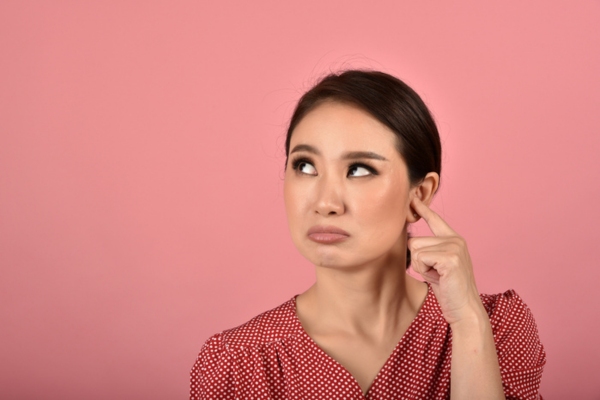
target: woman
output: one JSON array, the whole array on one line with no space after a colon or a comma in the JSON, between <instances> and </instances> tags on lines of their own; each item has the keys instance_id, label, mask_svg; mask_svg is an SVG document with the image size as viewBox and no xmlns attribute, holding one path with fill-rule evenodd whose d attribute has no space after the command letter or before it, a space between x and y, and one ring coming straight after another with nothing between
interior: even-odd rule
<instances>
[{"instance_id":1,"label":"woman","mask_svg":"<svg viewBox=\"0 0 600 400\"><path fill-rule=\"evenodd\" d=\"M514 290L495 295L479 295L466 243L429 205L440 184L441 148L438 132L430 113L418 95L400 80L382 72L352 70L327 76L301 98L292 117L287 134L284 196L291 237L302 255L316 266L316 282L307 291L235 328L214 335L203 345L191 375L191 399L448 399L537 399L545 356L531 312ZM422 217L435 236L409 238L408 227ZM409 265L425 279L423 283L405 273Z\"/></svg>"}]
</instances>

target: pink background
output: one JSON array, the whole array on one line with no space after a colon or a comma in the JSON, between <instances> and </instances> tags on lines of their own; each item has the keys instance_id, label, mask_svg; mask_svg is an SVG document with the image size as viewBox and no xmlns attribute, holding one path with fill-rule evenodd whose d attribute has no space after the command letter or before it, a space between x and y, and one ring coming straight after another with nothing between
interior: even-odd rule
<instances>
[{"instance_id":1,"label":"pink background","mask_svg":"<svg viewBox=\"0 0 600 400\"><path fill-rule=\"evenodd\" d=\"M0 396L6 399L146 399L187 398L189 372L202 343L210 334L233 327L305 290L313 282L313 268L297 253L289 236L282 198L283 147L286 124L298 95L326 70L343 66L379 68L402 78L421 94L437 118L445 148L442 187L433 207L468 240L481 292L496 293L513 287L533 310L549 358L541 386L547 399L600 399L600 303L597 292L600 275L597 257L600 189L600 3L596 1L377 1L223 1L2 1L0 5Z\"/></svg>"}]
</instances>

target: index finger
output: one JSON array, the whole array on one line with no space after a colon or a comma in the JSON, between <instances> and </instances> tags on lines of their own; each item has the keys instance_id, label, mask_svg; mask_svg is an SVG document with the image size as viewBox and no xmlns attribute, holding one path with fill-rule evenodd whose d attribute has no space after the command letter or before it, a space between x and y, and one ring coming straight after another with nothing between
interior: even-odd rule
<instances>
[{"instance_id":1,"label":"index finger","mask_svg":"<svg viewBox=\"0 0 600 400\"><path fill-rule=\"evenodd\" d=\"M458 234L436 213L432 210L417 197L415 196L412 203L414 210L425 220L432 232L436 236L454 236Z\"/></svg>"}]
</instances>

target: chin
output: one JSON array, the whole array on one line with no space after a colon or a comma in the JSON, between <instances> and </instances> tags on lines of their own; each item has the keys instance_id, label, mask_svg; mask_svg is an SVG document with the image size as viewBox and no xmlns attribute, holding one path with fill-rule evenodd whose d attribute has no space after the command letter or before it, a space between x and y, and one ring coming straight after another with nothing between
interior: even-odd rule
<instances>
[{"instance_id":1,"label":"chin","mask_svg":"<svg viewBox=\"0 0 600 400\"><path fill-rule=\"evenodd\" d=\"M338 249L332 248L323 248L319 249L311 248L305 248L300 250L303 257L316 266L327 267L333 268L342 266L347 263L346 257L344 257Z\"/></svg>"},{"instance_id":2,"label":"chin","mask_svg":"<svg viewBox=\"0 0 600 400\"><path fill-rule=\"evenodd\" d=\"M336 251L326 251L311 251L310 254L304 254L305 258L315 265L320 267L338 269L351 269L366 262L366 260L357 258L347 254L339 254L342 252Z\"/></svg>"}]
</instances>

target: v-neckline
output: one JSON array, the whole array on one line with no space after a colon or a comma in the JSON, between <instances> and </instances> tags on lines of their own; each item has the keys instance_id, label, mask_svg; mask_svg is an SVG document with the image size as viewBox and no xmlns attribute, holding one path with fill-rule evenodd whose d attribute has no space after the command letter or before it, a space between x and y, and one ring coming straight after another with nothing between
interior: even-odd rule
<instances>
[{"instance_id":1,"label":"v-neckline","mask_svg":"<svg viewBox=\"0 0 600 400\"><path fill-rule=\"evenodd\" d=\"M292 299L292 308L294 321L298 326L298 330L308 343L312 347L326 358L336 365L349 377L350 377L356 388L361 395L361 399L369 399L369 394L379 381L382 373L395 357L396 353L407 337L421 319L425 318L426 309L429 309L428 303L432 301L431 297L434 296L432 289L429 283L425 282L427 285L427 293L417 313L397 343L369 386L366 393L363 393L357 379L339 362L322 349L305 330L298 316L297 307L297 298L300 294L296 294Z\"/></svg>"}]
</instances>

